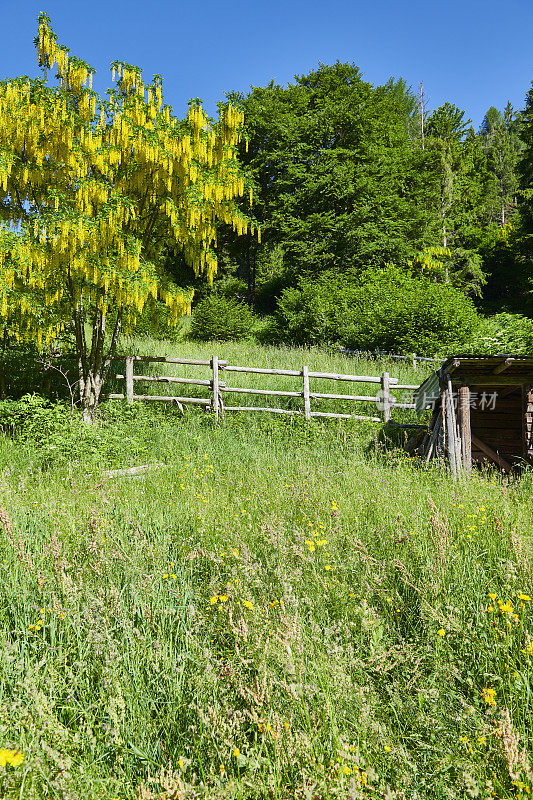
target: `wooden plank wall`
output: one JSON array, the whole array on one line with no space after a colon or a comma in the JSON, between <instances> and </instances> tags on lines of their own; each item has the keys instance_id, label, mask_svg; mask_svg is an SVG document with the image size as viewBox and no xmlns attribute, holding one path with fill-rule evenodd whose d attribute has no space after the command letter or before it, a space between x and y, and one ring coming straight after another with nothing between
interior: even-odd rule
<instances>
[{"instance_id":1,"label":"wooden plank wall","mask_svg":"<svg viewBox=\"0 0 533 800\"><path fill-rule=\"evenodd\" d=\"M477 393L478 399L484 391L487 395L497 392L496 402L493 411L490 405L486 409L481 408L479 402L471 409L471 428L472 434L502 456L510 464L523 458L523 407L521 387L479 387L471 386L472 394ZM472 449L472 459L478 461L485 461L485 454L473 444Z\"/></svg>"}]
</instances>

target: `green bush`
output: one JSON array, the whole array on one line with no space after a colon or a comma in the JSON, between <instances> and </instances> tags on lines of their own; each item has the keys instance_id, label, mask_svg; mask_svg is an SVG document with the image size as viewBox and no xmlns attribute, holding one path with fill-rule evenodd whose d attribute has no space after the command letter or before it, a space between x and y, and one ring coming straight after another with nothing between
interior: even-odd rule
<instances>
[{"instance_id":1,"label":"green bush","mask_svg":"<svg viewBox=\"0 0 533 800\"><path fill-rule=\"evenodd\" d=\"M425 277L412 276L395 269L388 269L372 276L359 289L349 323L340 331L339 341L349 349L372 350L378 349L394 353L416 353L422 355L440 355L457 350L472 333L478 324L478 317L472 301L450 284L436 283Z\"/></svg>"},{"instance_id":2,"label":"green bush","mask_svg":"<svg viewBox=\"0 0 533 800\"><path fill-rule=\"evenodd\" d=\"M192 339L203 341L220 340L218 341L242 340L249 336L254 326L254 316L246 304L221 294L213 293L203 299L194 310L189 334Z\"/></svg>"},{"instance_id":3,"label":"green bush","mask_svg":"<svg viewBox=\"0 0 533 800\"><path fill-rule=\"evenodd\" d=\"M0 400L0 432L12 435L16 433L23 427L25 423L35 415L43 408L47 406L47 401L42 396L26 394L17 400L11 399Z\"/></svg>"},{"instance_id":4,"label":"green bush","mask_svg":"<svg viewBox=\"0 0 533 800\"><path fill-rule=\"evenodd\" d=\"M381 350L394 353L441 354L459 348L472 334L478 324L478 318L472 301L449 284L436 283L425 277L415 276L390 266L384 270L368 272L360 278L334 276L284 291L275 316L262 335L262 341L271 343L314 344L338 343L350 349L368 351Z\"/></svg>"},{"instance_id":5,"label":"green bush","mask_svg":"<svg viewBox=\"0 0 533 800\"><path fill-rule=\"evenodd\" d=\"M479 354L533 354L533 320L518 314L501 313L489 317L481 318L478 326L464 347L464 352Z\"/></svg>"}]
</instances>

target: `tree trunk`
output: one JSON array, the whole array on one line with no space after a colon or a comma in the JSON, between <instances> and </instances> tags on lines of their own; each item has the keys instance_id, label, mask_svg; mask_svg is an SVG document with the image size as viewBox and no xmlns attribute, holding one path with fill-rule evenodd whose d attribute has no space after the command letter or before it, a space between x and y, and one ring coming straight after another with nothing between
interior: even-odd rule
<instances>
[{"instance_id":1,"label":"tree trunk","mask_svg":"<svg viewBox=\"0 0 533 800\"><path fill-rule=\"evenodd\" d=\"M108 373L111 360L115 353L122 322L122 307L118 312L107 354L105 352L106 314L99 309L93 309L92 314L92 331L90 352L88 348L85 333L85 312L82 298L76 309L74 316L74 323L79 382L79 389L82 417L83 422L91 423L95 420L98 408L102 388Z\"/></svg>"}]
</instances>

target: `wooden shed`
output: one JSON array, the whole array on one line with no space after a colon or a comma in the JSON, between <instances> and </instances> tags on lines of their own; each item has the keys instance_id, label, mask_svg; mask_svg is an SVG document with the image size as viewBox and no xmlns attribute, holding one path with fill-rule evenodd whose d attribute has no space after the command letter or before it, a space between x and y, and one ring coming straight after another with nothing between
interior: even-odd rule
<instances>
[{"instance_id":1,"label":"wooden shed","mask_svg":"<svg viewBox=\"0 0 533 800\"><path fill-rule=\"evenodd\" d=\"M433 373L416 391L416 408L419 416L430 407L433 413L429 425L416 444L416 452L427 461L435 457L447 457L453 475L461 470L470 471L472 464L490 463L509 473L533 461L533 356L515 355L487 356L464 355L452 357L443 362L440 369Z\"/></svg>"}]
</instances>

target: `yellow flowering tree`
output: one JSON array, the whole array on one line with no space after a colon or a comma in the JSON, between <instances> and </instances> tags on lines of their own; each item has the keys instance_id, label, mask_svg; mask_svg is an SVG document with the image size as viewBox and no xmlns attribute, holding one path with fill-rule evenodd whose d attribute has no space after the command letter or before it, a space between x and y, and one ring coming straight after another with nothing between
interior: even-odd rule
<instances>
[{"instance_id":1,"label":"yellow flowering tree","mask_svg":"<svg viewBox=\"0 0 533 800\"><path fill-rule=\"evenodd\" d=\"M59 44L48 17L40 14L35 42L43 79L18 78L0 82L0 325L18 339L32 339L40 348L66 329L73 332L76 345L80 396L84 419L93 420L103 383L121 331L132 332L146 303L165 302L170 324L189 311L193 293L175 286L160 266L171 248L182 251L196 274L204 271L211 282L216 269L216 223L223 220L240 235L251 227L249 219L239 211L234 199L244 194L245 186L235 152L243 133L243 114L230 104L221 105L217 122L207 117L198 101L191 101L186 119L177 119L163 100L161 78L157 75L149 85L143 82L141 70L123 62L112 63L113 85L104 99L91 89L94 70ZM48 83L49 71L55 68L53 86Z\"/></svg>"}]
</instances>

